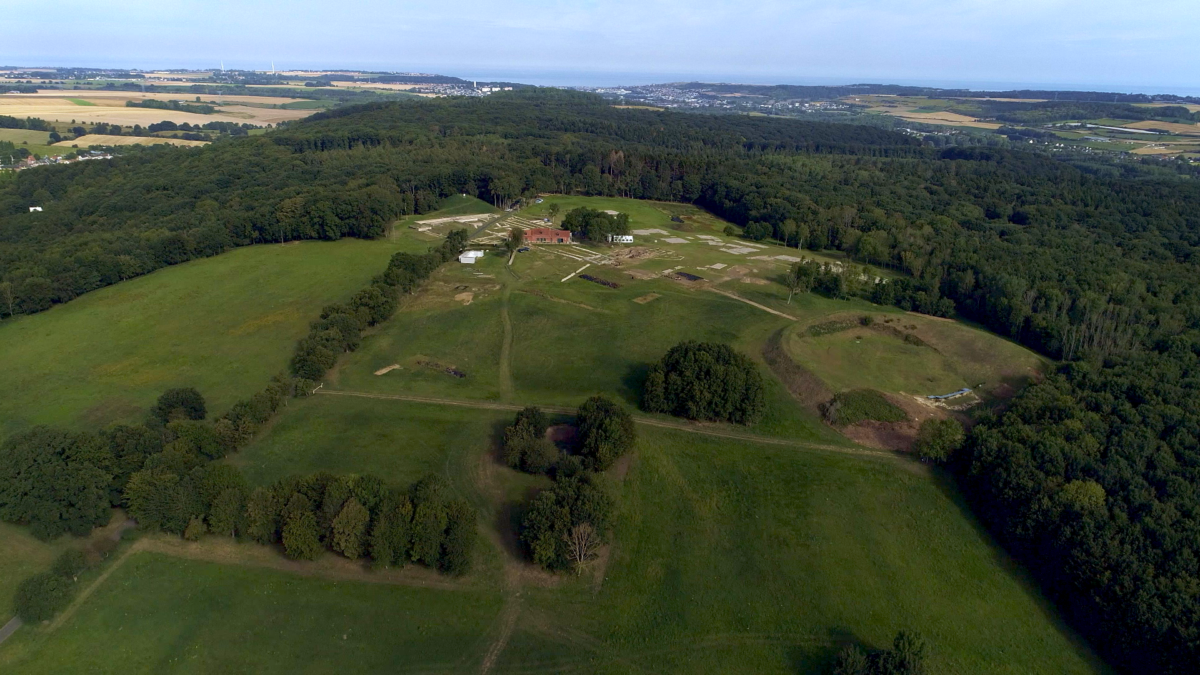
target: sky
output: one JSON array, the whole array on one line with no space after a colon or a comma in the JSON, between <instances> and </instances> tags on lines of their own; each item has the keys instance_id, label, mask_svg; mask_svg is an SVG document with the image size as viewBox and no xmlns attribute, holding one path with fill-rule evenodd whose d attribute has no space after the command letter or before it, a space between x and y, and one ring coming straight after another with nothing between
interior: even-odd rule
<instances>
[{"instance_id":1,"label":"sky","mask_svg":"<svg viewBox=\"0 0 1200 675\"><path fill-rule=\"evenodd\" d=\"M158 68L162 67L271 69L336 68L430 72L479 79L507 79L535 84L603 86L697 79L745 83L833 84L863 82L973 87L1048 86L1200 95L1200 0L840 0L578 0L572 3L554 0L286 0L4 0L0 65Z\"/></svg>"}]
</instances>

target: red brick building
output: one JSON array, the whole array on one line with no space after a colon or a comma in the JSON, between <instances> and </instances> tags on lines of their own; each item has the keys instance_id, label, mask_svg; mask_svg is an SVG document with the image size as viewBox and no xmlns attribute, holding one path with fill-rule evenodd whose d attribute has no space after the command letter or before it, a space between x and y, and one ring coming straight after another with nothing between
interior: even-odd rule
<instances>
[{"instance_id":1,"label":"red brick building","mask_svg":"<svg viewBox=\"0 0 1200 675\"><path fill-rule=\"evenodd\" d=\"M525 231L524 238L524 243L541 244L567 244L571 243L571 231L549 228L533 228Z\"/></svg>"}]
</instances>

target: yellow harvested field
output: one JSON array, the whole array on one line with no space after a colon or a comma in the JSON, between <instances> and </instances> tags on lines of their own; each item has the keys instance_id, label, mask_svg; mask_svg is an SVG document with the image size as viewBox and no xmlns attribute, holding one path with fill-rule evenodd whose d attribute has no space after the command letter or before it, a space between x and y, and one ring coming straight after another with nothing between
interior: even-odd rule
<instances>
[{"instance_id":1,"label":"yellow harvested field","mask_svg":"<svg viewBox=\"0 0 1200 675\"><path fill-rule=\"evenodd\" d=\"M150 99L164 101L177 100L183 102L195 103L197 95L203 103L219 101L226 103L239 103L284 104L305 100L289 97L250 96L180 93L145 93L136 91L49 89L40 89L36 94L8 95L4 97L23 98L42 98L81 99L101 105L124 105L124 101Z\"/></svg>"},{"instance_id":2,"label":"yellow harvested field","mask_svg":"<svg viewBox=\"0 0 1200 675\"><path fill-rule=\"evenodd\" d=\"M205 141L199 141L169 138L101 135L97 134L88 134L69 141L61 141L52 145L52 147L73 147L86 148L93 145L115 146L134 145L151 145L166 144L184 146L201 146L209 143Z\"/></svg>"},{"instance_id":3,"label":"yellow harvested field","mask_svg":"<svg viewBox=\"0 0 1200 675\"><path fill-rule=\"evenodd\" d=\"M333 83L335 87L350 89L368 89L398 91L405 91L428 85L414 84L386 83L358 82L353 83L342 81Z\"/></svg>"},{"instance_id":4,"label":"yellow harvested field","mask_svg":"<svg viewBox=\"0 0 1200 675\"><path fill-rule=\"evenodd\" d=\"M1200 125L1194 124L1166 122L1155 120L1146 120L1123 125L1130 128L1141 129L1160 129L1177 134L1200 135Z\"/></svg>"},{"instance_id":5,"label":"yellow harvested field","mask_svg":"<svg viewBox=\"0 0 1200 675\"><path fill-rule=\"evenodd\" d=\"M1200 150L1196 145L1180 145L1152 144L1135 149L1131 151L1132 154L1143 155L1175 155Z\"/></svg>"},{"instance_id":6,"label":"yellow harvested field","mask_svg":"<svg viewBox=\"0 0 1200 675\"><path fill-rule=\"evenodd\" d=\"M146 125L166 120L181 123L201 124L216 121L263 125L304 118L314 113L314 109L295 110L251 107L244 105L228 105L218 108L219 112L209 115L178 111L126 106L126 101L145 99L194 101L194 97L164 94L144 94L132 92L79 92L46 90L37 94L16 94L0 95L0 115L19 117L36 117L52 121L66 122L113 123L131 126L135 124ZM278 97L229 96L221 99L226 103L287 103L298 99ZM92 105L81 105L69 99L81 99ZM210 97L202 96L202 100L209 101Z\"/></svg>"},{"instance_id":7,"label":"yellow harvested field","mask_svg":"<svg viewBox=\"0 0 1200 675\"><path fill-rule=\"evenodd\" d=\"M982 122L973 117L950 112L939 112L921 113L905 111L885 111L889 114L908 120L932 124L937 124L953 126L969 126L990 129L997 129L1001 127L999 123Z\"/></svg>"}]
</instances>

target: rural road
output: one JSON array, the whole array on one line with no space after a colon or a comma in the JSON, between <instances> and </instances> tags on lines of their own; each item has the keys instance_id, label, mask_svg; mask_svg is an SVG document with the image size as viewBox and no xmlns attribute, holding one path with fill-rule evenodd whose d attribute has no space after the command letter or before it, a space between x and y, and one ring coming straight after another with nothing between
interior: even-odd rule
<instances>
[{"instance_id":1,"label":"rural road","mask_svg":"<svg viewBox=\"0 0 1200 675\"><path fill-rule=\"evenodd\" d=\"M708 429L694 423L674 422L634 415L633 419L635 423L647 426L676 430L712 437L820 451L882 459L898 459L897 455L890 452L805 442L796 440L714 429ZM517 412L526 406L484 401L461 400L394 394L382 394L353 391L320 389L316 395L355 397L420 403L478 409ZM575 408L556 406L539 406L543 411L559 414L574 414Z\"/></svg>"}]
</instances>

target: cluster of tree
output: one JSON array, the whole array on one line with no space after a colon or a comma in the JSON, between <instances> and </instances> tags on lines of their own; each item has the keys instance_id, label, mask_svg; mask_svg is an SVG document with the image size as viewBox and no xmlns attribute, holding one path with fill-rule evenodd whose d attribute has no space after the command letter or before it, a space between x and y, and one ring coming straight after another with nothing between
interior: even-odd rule
<instances>
[{"instance_id":1,"label":"cluster of tree","mask_svg":"<svg viewBox=\"0 0 1200 675\"><path fill-rule=\"evenodd\" d=\"M212 114L216 112L216 108L211 105L195 103L186 103L175 100L164 101L155 99L140 99L126 101L126 107L136 107L179 111L197 114Z\"/></svg>"},{"instance_id":2,"label":"cluster of tree","mask_svg":"<svg viewBox=\"0 0 1200 675\"><path fill-rule=\"evenodd\" d=\"M193 125L187 122L177 123L168 120L148 125L146 129L147 133L154 133L178 131L190 132L211 131L232 136L246 136L250 130L257 128L253 125L246 123L239 124L232 122L208 122L202 125Z\"/></svg>"},{"instance_id":3,"label":"cluster of tree","mask_svg":"<svg viewBox=\"0 0 1200 675\"><path fill-rule=\"evenodd\" d=\"M539 407L527 407L518 413L513 424L504 430L503 449L505 463L512 468L530 473L557 474L565 465L569 474L581 470L600 472L609 468L618 459L631 451L636 440L636 432L632 417L618 404L603 396L593 396L578 407L575 417L575 435L567 453L560 451L557 445L545 436L550 421Z\"/></svg>"},{"instance_id":4,"label":"cluster of tree","mask_svg":"<svg viewBox=\"0 0 1200 675\"><path fill-rule=\"evenodd\" d=\"M722 421L748 425L756 421L765 409L764 385L761 374L754 361L725 344L690 341L684 341L671 348L660 361L652 365L644 382L642 408L648 412L666 413L695 420Z\"/></svg>"},{"instance_id":5,"label":"cluster of tree","mask_svg":"<svg viewBox=\"0 0 1200 675\"><path fill-rule=\"evenodd\" d=\"M297 343L290 365L292 375L308 383L320 379L342 353L353 351L360 345L362 331L389 318L394 313L399 293L410 293L442 264L457 257L465 247L468 236L466 230L453 230L442 243L425 254L398 253L393 255L385 272L373 279L368 287L355 294L347 303L324 307L319 319L311 324L309 334Z\"/></svg>"},{"instance_id":6,"label":"cluster of tree","mask_svg":"<svg viewBox=\"0 0 1200 675\"><path fill-rule=\"evenodd\" d=\"M30 156L33 153L27 149L9 141L0 141L0 164L6 165L23 159Z\"/></svg>"},{"instance_id":7,"label":"cluster of tree","mask_svg":"<svg viewBox=\"0 0 1200 675\"><path fill-rule=\"evenodd\" d=\"M629 235L629 218L627 214L619 213L615 215L585 207L578 207L568 212L561 222L561 227L572 232L574 236L595 242L606 242L610 235Z\"/></svg>"},{"instance_id":8,"label":"cluster of tree","mask_svg":"<svg viewBox=\"0 0 1200 675\"><path fill-rule=\"evenodd\" d=\"M550 571L561 571L574 569L578 575L595 558L606 540L614 501L606 492L599 474L586 470L571 471L565 467L556 472L554 485L538 494L529 504L520 528L520 536L534 563Z\"/></svg>"},{"instance_id":9,"label":"cluster of tree","mask_svg":"<svg viewBox=\"0 0 1200 675\"><path fill-rule=\"evenodd\" d=\"M566 454L545 437L549 419L536 406L523 409L504 433L504 459L511 468L532 473L547 473L554 479L553 487L541 492L529 503L520 528L520 537L535 563L552 572L573 569L579 574L595 558L600 547L606 542L613 502L605 490L599 474L632 449L636 436L632 418L622 407L601 396L595 396L584 402L576 411L576 433L573 445Z\"/></svg>"},{"instance_id":10,"label":"cluster of tree","mask_svg":"<svg viewBox=\"0 0 1200 675\"><path fill-rule=\"evenodd\" d=\"M561 456L560 449L545 435L550 424L545 414L538 407L528 407L518 412L513 424L505 429L503 439L503 454L505 463L511 468L533 474L550 473L557 465Z\"/></svg>"},{"instance_id":11,"label":"cluster of tree","mask_svg":"<svg viewBox=\"0 0 1200 675\"><path fill-rule=\"evenodd\" d=\"M928 653L927 644L919 634L907 631L901 631L894 637L892 648L880 650L866 650L857 645L846 646L837 656L833 670L833 675L924 675L928 672L925 661Z\"/></svg>"},{"instance_id":12,"label":"cluster of tree","mask_svg":"<svg viewBox=\"0 0 1200 675\"><path fill-rule=\"evenodd\" d=\"M51 123L41 119L29 117L25 118L20 118L4 115L0 115L0 129L23 129L43 131L54 131L54 127Z\"/></svg>"}]
</instances>

